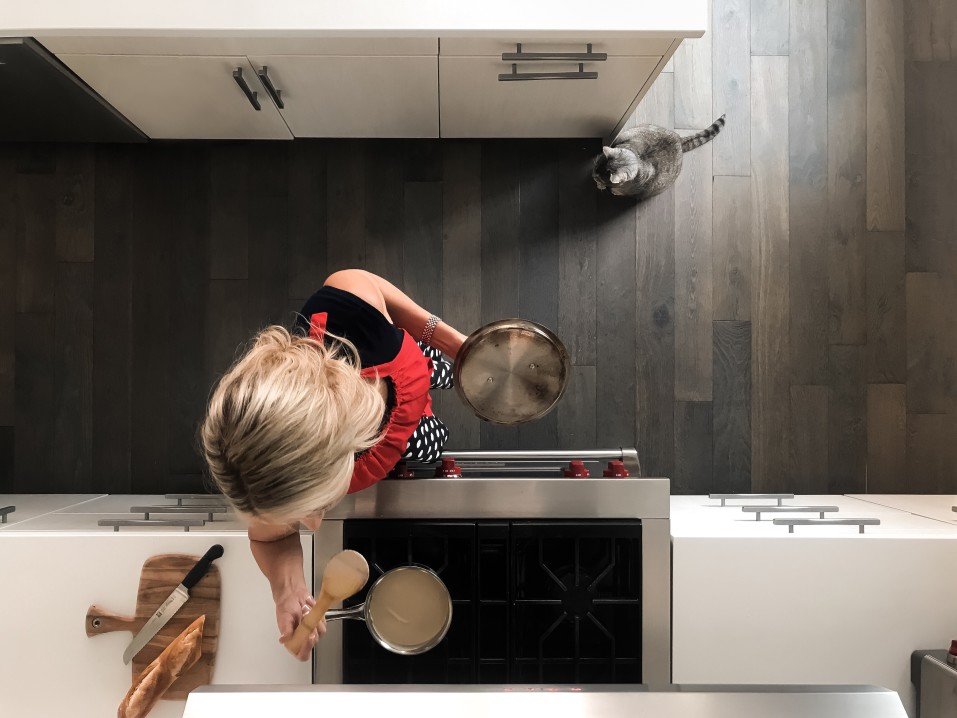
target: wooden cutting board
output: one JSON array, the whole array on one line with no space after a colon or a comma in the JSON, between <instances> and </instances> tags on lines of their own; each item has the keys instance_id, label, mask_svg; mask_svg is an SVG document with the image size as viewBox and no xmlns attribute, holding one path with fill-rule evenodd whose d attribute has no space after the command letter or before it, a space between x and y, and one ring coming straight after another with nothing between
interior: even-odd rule
<instances>
[{"instance_id":1,"label":"wooden cutting board","mask_svg":"<svg viewBox=\"0 0 957 718\"><path fill-rule=\"evenodd\" d=\"M221 580L219 570L214 562L206 575L191 589L189 599L169 621L132 660L132 678L138 676L162 651L177 636L201 615L205 616L201 657L193 667L177 679L162 698L168 700L185 700L188 693L197 687L210 684L218 643L220 616L220 602ZM95 605L90 606L86 619L86 632L89 637L116 631L131 631L134 636L181 581L200 557L180 554L165 554L149 558L142 566L134 617L123 616L107 612ZM116 660L121 663L123 655L117 654Z\"/></svg>"}]
</instances>

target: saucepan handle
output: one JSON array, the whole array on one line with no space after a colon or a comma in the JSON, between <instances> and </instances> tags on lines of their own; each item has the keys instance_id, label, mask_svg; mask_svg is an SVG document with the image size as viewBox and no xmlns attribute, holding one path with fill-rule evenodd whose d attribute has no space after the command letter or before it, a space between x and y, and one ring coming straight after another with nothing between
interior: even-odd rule
<instances>
[{"instance_id":1,"label":"saucepan handle","mask_svg":"<svg viewBox=\"0 0 957 718\"><path fill-rule=\"evenodd\" d=\"M347 619L353 619L364 620L364 615L365 603L350 608L340 609L330 609L325 613L324 618L327 622L332 620Z\"/></svg>"}]
</instances>

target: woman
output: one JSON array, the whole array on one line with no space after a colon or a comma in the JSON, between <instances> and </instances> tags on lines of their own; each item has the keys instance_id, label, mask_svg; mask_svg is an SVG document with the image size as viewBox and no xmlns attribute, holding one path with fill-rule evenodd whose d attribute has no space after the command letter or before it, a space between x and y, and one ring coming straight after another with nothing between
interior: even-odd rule
<instances>
[{"instance_id":1,"label":"woman","mask_svg":"<svg viewBox=\"0 0 957 718\"><path fill-rule=\"evenodd\" d=\"M325 511L336 505L345 494L360 490L385 477L401 458L436 459L449 432L431 413L430 386L450 386L450 366L439 358L441 352L454 358L466 337L423 309L385 279L360 269L334 272L306 304L292 334L281 327L269 327L258 334L251 349L223 376L213 393L201 432L202 447L214 482L235 508L249 519L248 534L253 555L271 586L282 644L290 638L303 615L316 603L305 584L298 524L317 530ZM317 640L326 630L323 622L297 656L307 661Z\"/></svg>"}]
</instances>

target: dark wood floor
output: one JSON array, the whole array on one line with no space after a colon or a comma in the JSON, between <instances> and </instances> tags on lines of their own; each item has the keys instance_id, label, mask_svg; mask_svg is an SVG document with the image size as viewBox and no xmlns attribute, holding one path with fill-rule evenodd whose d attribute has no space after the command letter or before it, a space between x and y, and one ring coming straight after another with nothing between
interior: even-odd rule
<instances>
[{"instance_id":1,"label":"dark wood floor","mask_svg":"<svg viewBox=\"0 0 957 718\"><path fill-rule=\"evenodd\" d=\"M491 319L519 315L558 329L575 364L570 390L557 410L539 422L511 430L480 423L451 394L438 398L438 412L452 428L452 448L638 446L646 474L673 477L675 492L783 490L802 492L957 492L957 204L957 94L957 36L957 6L925 0L793 0L789 3L713 0L713 32L684 46L633 117L690 132L726 112L729 125L713 144L689 154L676 188L640 206L595 192L588 175L597 141L320 141L92 146L0 145L0 491L156 492L200 489L202 482L194 435L211 385L257 327L286 321L329 271L353 265L381 273L466 333Z\"/></svg>"}]
</instances>

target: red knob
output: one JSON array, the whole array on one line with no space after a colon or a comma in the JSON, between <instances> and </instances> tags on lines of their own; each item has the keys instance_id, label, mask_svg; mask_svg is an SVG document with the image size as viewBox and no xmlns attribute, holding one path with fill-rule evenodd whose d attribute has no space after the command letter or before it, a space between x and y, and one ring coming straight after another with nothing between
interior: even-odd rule
<instances>
[{"instance_id":1,"label":"red knob","mask_svg":"<svg viewBox=\"0 0 957 718\"><path fill-rule=\"evenodd\" d=\"M613 460L608 463L608 467L603 472L603 477L610 477L621 478L631 476L621 460Z\"/></svg>"},{"instance_id":2,"label":"red knob","mask_svg":"<svg viewBox=\"0 0 957 718\"><path fill-rule=\"evenodd\" d=\"M563 473L565 477L584 478L590 478L590 473L581 460L573 460L569 462L568 467L564 469Z\"/></svg>"},{"instance_id":3,"label":"red knob","mask_svg":"<svg viewBox=\"0 0 957 718\"><path fill-rule=\"evenodd\" d=\"M949 654L956 656L957 656L957 640L952 640L951 645L949 650Z\"/></svg>"},{"instance_id":4,"label":"red knob","mask_svg":"<svg viewBox=\"0 0 957 718\"><path fill-rule=\"evenodd\" d=\"M400 461L394 472L394 478L399 479L414 479L416 474L410 469L405 461Z\"/></svg>"},{"instance_id":5,"label":"red knob","mask_svg":"<svg viewBox=\"0 0 957 718\"><path fill-rule=\"evenodd\" d=\"M460 467L456 465L454 458L443 458L441 466L436 469L435 473L435 477L440 478L454 478L462 476Z\"/></svg>"}]
</instances>

